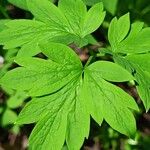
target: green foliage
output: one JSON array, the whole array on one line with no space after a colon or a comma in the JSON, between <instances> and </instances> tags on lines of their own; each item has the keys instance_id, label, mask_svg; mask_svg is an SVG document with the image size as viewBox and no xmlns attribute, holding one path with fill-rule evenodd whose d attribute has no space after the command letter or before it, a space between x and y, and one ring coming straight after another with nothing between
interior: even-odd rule
<instances>
[{"instance_id":1,"label":"green foliage","mask_svg":"<svg viewBox=\"0 0 150 150\"><path fill-rule=\"evenodd\" d=\"M116 64L105 61L98 61L84 68L76 54L68 47L57 43L50 43L46 44L42 44L40 47L42 51L49 59L45 60L38 58L21 58L15 60L21 67L9 71L1 80L1 85L6 85L10 88L20 90L27 90L29 95L34 98L25 107L20 114L16 124L21 124L38 122L31 135L29 141L31 148L36 149L44 149L51 148L60 149L63 145L65 138L69 149L79 149L81 146L85 137L88 137L90 115L94 118L97 123L101 124L104 118L114 129L129 136L133 137L135 133L136 129L135 121L132 113L129 108L138 110L138 108L132 97L116 86L108 82L109 81L121 82L133 80L134 78L124 69ZM120 77L120 73L124 75Z\"/></svg>"},{"instance_id":2,"label":"green foliage","mask_svg":"<svg viewBox=\"0 0 150 150\"><path fill-rule=\"evenodd\" d=\"M27 55L32 56L38 54L40 51L38 44L46 40L50 42L59 42L69 44L74 42L80 45L84 42L84 43L88 44L88 40L86 38L89 34L96 30L101 24L105 16L105 12L103 12L103 4L99 3L95 5L87 12L86 5L80 0L75 0L77 1L72 0L68 1L69 0L60 0L57 8L53 3L51 3L47 0L39 1L41 0L27 0L27 4L29 9L32 13L36 20L15 20L11 21L6 24L7 29L0 33L0 43L6 46L3 48L7 49L19 47L22 47L18 55L23 56ZM27 50L30 53L26 53ZM71 10L70 12L70 8L72 8Z\"/></svg>"},{"instance_id":3,"label":"green foliage","mask_svg":"<svg viewBox=\"0 0 150 150\"><path fill-rule=\"evenodd\" d=\"M107 10L109 12L113 15L115 14L117 6L118 0L109 0L111 1L105 0L83 0L83 2L86 2L84 3L90 6L91 6L97 3L102 2L103 2L104 6ZM28 10L27 1L28 0L7 0L14 5L16 5L16 6L26 10ZM54 0L50 0L48 1L55 2L55 0Z\"/></svg>"},{"instance_id":4,"label":"green foliage","mask_svg":"<svg viewBox=\"0 0 150 150\"><path fill-rule=\"evenodd\" d=\"M6 28L5 23L6 23L11 20L7 19L1 19L0 22L0 32Z\"/></svg>"},{"instance_id":5,"label":"green foliage","mask_svg":"<svg viewBox=\"0 0 150 150\"><path fill-rule=\"evenodd\" d=\"M130 27L130 22L129 13L117 19L116 17L111 21L108 33L108 37L111 47L111 52L107 52L112 54L114 58L115 62L116 62L125 68L131 73L134 75L137 82L137 89L147 111L149 110L150 106L150 100L149 102L150 96L150 89L149 85L150 77L149 62L149 58L150 44L149 40L150 34L150 29L149 27L143 28L144 23L140 22L137 22L133 23Z\"/></svg>"},{"instance_id":6,"label":"green foliage","mask_svg":"<svg viewBox=\"0 0 150 150\"><path fill-rule=\"evenodd\" d=\"M14 125L14 121L15 122L17 118L17 114L15 110L13 110L19 108L27 97L26 93L23 91L15 91L11 89L8 88L7 85L3 85L5 86L1 86L1 87L5 92L7 96L7 101L2 105L0 105L0 115L1 113L0 120L0 124L2 127L9 128L11 132L15 133L13 134L18 134L20 129L20 126L16 125ZM2 77L9 69L11 67L15 57L18 50L16 49L12 49L8 51L7 50L3 51L2 55L4 58L4 62L0 67L0 77ZM4 29L6 28L5 23L9 22L11 20L5 19L7 20L1 20L0 23L0 32Z\"/></svg>"},{"instance_id":7,"label":"green foliage","mask_svg":"<svg viewBox=\"0 0 150 150\"><path fill-rule=\"evenodd\" d=\"M133 139L137 135L136 130L136 122L134 116L134 112L139 110L134 98L117 85L123 85L129 82L134 82L147 112L150 107L150 60L150 39L150 28L144 26L144 23L140 22L131 23L129 12L118 19L114 17L111 22L108 31L108 40L111 45L105 48L100 48L100 54L97 55L97 47L93 51L91 46L81 49L80 48L89 44L96 46L101 46L94 37L92 33L97 30L104 21L105 13L103 10L103 4L110 16L116 14L118 0L84 0L59 0L57 6L53 3L48 0L14 0L7 0L11 3L23 9L31 12L35 18L31 19L0 20L0 44L4 46L5 51L1 49L0 54L4 57L4 62L0 67L0 83L1 87L5 92L7 99L0 108L1 120L1 126L6 128L10 125L13 132L18 133L20 125L34 123L36 124L29 138L29 148L35 150L59 150L61 149L78 150L82 147L84 140L89 138L91 127L91 117L94 123L101 126L104 121L111 127L107 132L113 144L114 136L118 138L119 132ZM82 52L87 50L87 56L91 56L87 62L81 61L78 55L69 47L75 47L75 51L82 56ZM18 116L16 109L22 106L26 98L31 98L27 103ZM108 143L105 148L107 149L110 147ZM112 144L114 149L118 147ZM130 146L126 144L126 149ZM100 137L104 140L106 137Z\"/></svg>"}]
</instances>

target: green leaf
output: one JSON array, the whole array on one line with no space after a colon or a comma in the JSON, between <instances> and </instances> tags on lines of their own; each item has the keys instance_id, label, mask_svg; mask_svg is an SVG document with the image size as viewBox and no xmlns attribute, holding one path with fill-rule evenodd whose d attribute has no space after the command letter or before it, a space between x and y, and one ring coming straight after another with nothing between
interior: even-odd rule
<instances>
[{"instance_id":1,"label":"green leaf","mask_svg":"<svg viewBox=\"0 0 150 150\"><path fill-rule=\"evenodd\" d=\"M143 29L144 24L140 22L136 22L131 25L131 29L130 29L129 33L126 27L126 30L124 27L124 35L122 31L122 39L121 37L122 41L120 39L118 42L118 36L117 31L118 27L118 22L117 18L114 18L111 23L108 34L109 41L111 45L111 49L113 57L116 63L120 64L122 66L126 69L131 73L135 75L134 76L138 84L136 87L137 87L138 93L147 111L148 111L150 107L150 101L149 103L150 96L149 92L150 94L149 81L149 73L147 72L150 72L149 67L149 53L145 54L141 54L150 51L150 44L149 40L150 34L150 28L148 27ZM122 22L126 20L124 16L119 19L123 21ZM124 57L120 54L123 54L128 56ZM121 23L119 26L123 29ZM126 25L127 27L127 22Z\"/></svg>"},{"instance_id":2,"label":"green leaf","mask_svg":"<svg viewBox=\"0 0 150 150\"><path fill-rule=\"evenodd\" d=\"M2 85L6 85L7 83L7 87L12 88L16 90L29 90L31 95L37 96L44 95L55 92L56 91L58 87L64 86L70 81L74 78L79 75L79 71L81 70L82 66L80 61L78 57L67 47L61 44L53 43L49 43L51 44L43 44L47 46L43 49L44 54L50 58L52 60L45 60L37 58L19 58L15 61L22 66L24 66L11 71L5 76L1 79L1 83ZM58 48L57 52L55 53L52 51L57 48ZM65 61L68 60L67 62ZM50 86L51 88L48 87Z\"/></svg>"},{"instance_id":3,"label":"green leaf","mask_svg":"<svg viewBox=\"0 0 150 150\"><path fill-rule=\"evenodd\" d=\"M31 41L40 40L42 40L45 36L46 35L42 34L44 30L50 30L48 26L45 26L45 24L41 22L28 20L12 20L14 21L10 21L5 25L9 28L5 30L3 30L0 34L1 34L0 41L1 44L6 45L5 48L8 49L14 48L20 46L21 46Z\"/></svg>"},{"instance_id":4,"label":"green leaf","mask_svg":"<svg viewBox=\"0 0 150 150\"><path fill-rule=\"evenodd\" d=\"M128 39L128 40L133 38L138 35L138 34L142 29L144 25L144 23L142 22L136 22L132 24L131 25L131 29L129 34L126 39Z\"/></svg>"},{"instance_id":5,"label":"green leaf","mask_svg":"<svg viewBox=\"0 0 150 150\"><path fill-rule=\"evenodd\" d=\"M100 76L106 80L114 82L123 82L131 80L134 80L134 77L127 71L120 66L114 63L105 61L100 61L95 63L94 63L91 68L92 68L92 71L99 74ZM120 75L121 73L121 77ZM90 70L90 67L89 68Z\"/></svg>"},{"instance_id":6,"label":"green leaf","mask_svg":"<svg viewBox=\"0 0 150 150\"><path fill-rule=\"evenodd\" d=\"M35 42L37 42L36 38L35 41L32 41L28 43L23 45L18 52L17 55L18 59L19 57L23 57L34 56L40 52L42 51L40 49L38 43Z\"/></svg>"},{"instance_id":7,"label":"green leaf","mask_svg":"<svg viewBox=\"0 0 150 150\"><path fill-rule=\"evenodd\" d=\"M120 42L125 38L129 31L130 27L130 17L128 12L127 14L126 14L118 19L117 25L118 35L117 33L118 38L117 36L117 42Z\"/></svg>"},{"instance_id":8,"label":"green leaf","mask_svg":"<svg viewBox=\"0 0 150 150\"><path fill-rule=\"evenodd\" d=\"M47 24L48 24L49 27L54 29L57 30L63 30L64 32L65 28L64 27L68 26L68 23L65 17L61 11L52 3L47 0L43 0L42 4L41 1L42 0L27 0L28 7L30 11L31 11L35 18L36 19Z\"/></svg>"},{"instance_id":9,"label":"green leaf","mask_svg":"<svg viewBox=\"0 0 150 150\"><path fill-rule=\"evenodd\" d=\"M138 53L142 53L150 51L150 44L149 40L150 34L150 28L148 27L147 27L143 29L135 36L133 36L124 40L119 46L117 51L119 52L131 54ZM131 30L132 32L132 29Z\"/></svg>"},{"instance_id":10,"label":"green leaf","mask_svg":"<svg viewBox=\"0 0 150 150\"><path fill-rule=\"evenodd\" d=\"M16 122L18 124L22 124L37 123L30 136L29 141L29 145L31 149L41 150L50 149L60 150L62 147L65 141L69 149L80 149L86 137L88 139L90 122L90 115L99 125L105 120L109 123L111 127L120 132L133 138L136 129L135 120L130 109L139 110L133 98L121 89L107 81L118 81L116 82L132 80L134 79L129 73L119 66L113 63L104 61L98 61L90 65L83 68L78 56L69 47L56 43L47 43L43 44L40 44L41 51L47 56L46 60L39 58L18 58L16 61L20 66L7 73L0 81L2 85L7 85L14 89L24 89L32 99L24 108L21 112ZM115 72L125 74L117 79L118 74Z\"/></svg>"},{"instance_id":11,"label":"green leaf","mask_svg":"<svg viewBox=\"0 0 150 150\"><path fill-rule=\"evenodd\" d=\"M68 69L73 68L81 68L82 66L82 64L79 58L69 47L62 44L54 43L47 43L40 45L41 48L43 53L51 60L58 64L63 65L67 65ZM55 50L56 48L57 50L57 51Z\"/></svg>"},{"instance_id":12,"label":"green leaf","mask_svg":"<svg viewBox=\"0 0 150 150\"><path fill-rule=\"evenodd\" d=\"M87 13L86 5L81 1L83 0L68 0L70 1L66 0L59 0L58 6L59 8L65 16L68 22L70 27L70 31L80 36L81 34L82 36L82 28L81 28L85 17Z\"/></svg>"},{"instance_id":13,"label":"green leaf","mask_svg":"<svg viewBox=\"0 0 150 150\"><path fill-rule=\"evenodd\" d=\"M95 31L101 24L103 20L105 15L102 8L102 3L92 7L88 13L85 4L80 0L75 0L77 1L71 0L70 1L64 0L60 0L57 8L57 6L47 0L43 0L41 4L41 0L27 0L27 5L29 9L34 16L36 20L19 19L21 20L13 20L6 24L7 28L0 33L0 44L3 45L5 49L15 48L17 47L21 47L19 54L18 52L18 57L25 56L34 56L42 51L39 49L39 43L42 43L46 41L51 42L56 42L66 44L74 43L80 46L83 45L84 47L83 41L86 40L86 44L88 44L86 37L91 33ZM95 17L97 21L93 24L92 20L96 20L94 19ZM94 13L90 19L91 13Z\"/></svg>"},{"instance_id":14,"label":"green leaf","mask_svg":"<svg viewBox=\"0 0 150 150\"><path fill-rule=\"evenodd\" d=\"M137 90L140 97L143 102L144 105L147 112L148 112L148 111L150 108L150 74L148 72L144 71L139 68L135 70L138 72L135 74L135 77L139 85L137 85Z\"/></svg>"},{"instance_id":15,"label":"green leaf","mask_svg":"<svg viewBox=\"0 0 150 150\"><path fill-rule=\"evenodd\" d=\"M33 131L31 134L31 137L29 139L30 149L35 149L39 150L50 149L60 150L62 147L64 143L66 130L67 120L67 114L65 112L61 111L60 110L57 114L57 116L48 114L39 122L38 122ZM50 127L48 128L47 129L47 124ZM46 131L45 129L46 127ZM43 138L44 137L46 138Z\"/></svg>"},{"instance_id":16,"label":"green leaf","mask_svg":"<svg viewBox=\"0 0 150 150\"><path fill-rule=\"evenodd\" d=\"M7 19L0 19L0 32L5 29L6 29L6 28L5 24L11 20Z\"/></svg>"},{"instance_id":17,"label":"green leaf","mask_svg":"<svg viewBox=\"0 0 150 150\"><path fill-rule=\"evenodd\" d=\"M108 33L108 38L111 45L113 49L111 50L116 51L119 43L125 38L128 33L130 28L130 24L129 13L126 14L118 19L118 21L116 17L111 21Z\"/></svg>"},{"instance_id":18,"label":"green leaf","mask_svg":"<svg viewBox=\"0 0 150 150\"><path fill-rule=\"evenodd\" d=\"M81 84L78 88L77 90L78 94L75 99L76 99L76 103L74 103L74 107L73 108L68 116L68 121L67 130L68 128L66 135L66 142L68 146L69 149L80 149L85 137L88 138L89 134L90 124L90 115L88 107L86 107L86 104L87 102L85 98L84 87L79 87L83 85Z\"/></svg>"},{"instance_id":19,"label":"green leaf","mask_svg":"<svg viewBox=\"0 0 150 150\"><path fill-rule=\"evenodd\" d=\"M99 25L102 24L103 21L105 16L105 12L103 12L103 5L102 3L98 3L96 4L90 9L89 10L85 17L84 23L83 26L83 31L81 31L85 34L83 34L83 38L84 36L89 34L93 32L97 29L98 29ZM92 21L92 25L91 23Z\"/></svg>"},{"instance_id":20,"label":"green leaf","mask_svg":"<svg viewBox=\"0 0 150 150\"><path fill-rule=\"evenodd\" d=\"M8 50L6 51L5 49L5 54L4 58L5 56L5 60L8 64L9 61L9 63L13 63L15 57L18 51L18 49L10 49L12 50Z\"/></svg>"},{"instance_id":21,"label":"green leaf","mask_svg":"<svg viewBox=\"0 0 150 150\"><path fill-rule=\"evenodd\" d=\"M59 3L59 7L62 11L63 13L66 17L73 32L82 37L84 37L89 34L95 31L100 25L103 21L105 16L105 12L103 12L103 4L101 3L99 3L95 5L87 12L85 5L81 0L75 0L77 1L72 0L68 1L69 0L60 0ZM72 7L72 9L70 12L70 7Z\"/></svg>"},{"instance_id":22,"label":"green leaf","mask_svg":"<svg viewBox=\"0 0 150 150\"><path fill-rule=\"evenodd\" d=\"M39 121L42 116L45 116L48 112L54 114L52 113L57 113L57 110L64 105L65 101L69 98L73 98L73 95L75 94L71 94L72 90L72 88L70 89L74 82L75 84L76 87L76 83L74 81L73 83L69 83L72 85L70 86L66 86L58 91L59 92L54 93L54 94L41 97L36 97L31 100L33 101L31 101L27 104L19 115L19 118L17 122L18 124L33 123ZM32 116L30 117L27 116L32 113ZM59 96L62 95L64 96ZM73 88L75 88L74 86ZM54 106L55 104L55 108Z\"/></svg>"},{"instance_id":23,"label":"green leaf","mask_svg":"<svg viewBox=\"0 0 150 150\"><path fill-rule=\"evenodd\" d=\"M111 46L114 53L134 54L138 53L142 53L150 51L150 44L149 40L150 34L150 28L148 27L142 29L143 27L143 23L139 22L136 22L131 25L131 30L130 27L129 14L127 14L118 19L118 21L116 17L111 21L108 33L108 38Z\"/></svg>"},{"instance_id":24,"label":"green leaf","mask_svg":"<svg viewBox=\"0 0 150 150\"><path fill-rule=\"evenodd\" d=\"M141 69L150 73L150 66L149 68L150 64L150 60L149 62L150 58L150 53L145 53L147 54L139 54L133 55L129 55L125 58L127 58L127 60L131 61L139 66Z\"/></svg>"},{"instance_id":25,"label":"green leaf","mask_svg":"<svg viewBox=\"0 0 150 150\"><path fill-rule=\"evenodd\" d=\"M17 123L24 123L22 122L31 123L40 120L41 124L44 121L39 118L43 118L44 115L47 119L52 119L59 116L61 114L64 119L64 114L62 114L63 108L66 111L70 110L71 111L69 115L71 120L69 121L68 122L68 128L67 139L69 147L76 147L80 148L85 136L87 136L88 132L84 136L85 130L86 132L85 127L89 125L89 120L88 123L85 117L88 116L88 120L91 118L87 115L89 114L82 111L84 117L82 119L82 114L80 114L80 109L84 109L78 104L82 103L77 98L76 91L77 81L74 81L67 86L62 89L58 92L52 95L47 96L35 99L30 102L27 105L19 116L19 121L18 119ZM59 132L57 136L55 132L54 131L56 127L57 131L58 129L57 125L58 123L60 127L60 125L59 121L63 122L62 121L59 117L54 124L55 125L54 130L52 126L50 130L54 132L54 135L49 134L50 138L47 137L50 141L52 137L52 140L55 136L64 142L64 137L59 136L63 134ZM40 145L43 147L38 149L46 148L43 143L44 143L46 137L42 138L33 130L33 135L30 136L33 137L33 143L31 139L32 146L33 145L34 145L33 148L39 148L35 146L38 144L34 144L33 144L38 138L39 142L37 143L44 142ZM52 145L57 145L58 139L50 143L52 144L50 148L53 148ZM80 143L77 145L73 145L69 142L74 143L72 142L76 142ZM43 131L41 131L41 128L37 131L40 135L39 131L40 129L41 135L42 137L43 135ZM65 131L66 126L59 130L61 131ZM78 140L74 139L73 141L72 137L77 136ZM32 117L27 117L27 116L32 113ZM74 116L76 121L74 123ZM87 128L87 132L89 131L89 128ZM79 122L75 123L78 119ZM57 149L61 149L56 147L55 147ZM80 131L84 130L83 131L83 132ZM76 134L79 133L81 134ZM35 129L36 130L36 126Z\"/></svg>"},{"instance_id":26,"label":"green leaf","mask_svg":"<svg viewBox=\"0 0 150 150\"><path fill-rule=\"evenodd\" d=\"M134 55L128 56L126 57L127 61L129 61L132 65L132 67L135 73L135 75L134 75L136 80L138 84L137 87L138 93L146 109L146 111L148 111L150 107L150 78L149 60L150 56L149 53L147 54Z\"/></svg>"},{"instance_id":27,"label":"green leaf","mask_svg":"<svg viewBox=\"0 0 150 150\"><path fill-rule=\"evenodd\" d=\"M61 150L68 150L68 148L65 144Z\"/></svg>"},{"instance_id":28,"label":"green leaf","mask_svg":"<svg viewBox=\"0 0 150 150\"><path fill-rule=\"evenodd\" d=\"M117 28L117 19L115 16L115 19L114 17L110 23L109 29L108 32L108 39L110 44L112 48L112 51L115 51L116 48L118 43L117 38L117 34L118 36L117 31L118 33Z\"/></svg>"}]
</instances>

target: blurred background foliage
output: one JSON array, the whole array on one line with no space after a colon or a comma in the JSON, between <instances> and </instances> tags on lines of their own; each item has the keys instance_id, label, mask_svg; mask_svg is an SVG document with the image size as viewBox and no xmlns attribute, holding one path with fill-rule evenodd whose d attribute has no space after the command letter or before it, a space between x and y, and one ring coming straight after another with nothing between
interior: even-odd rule
<instances>
[{"instance_id":1,"label":"blurred background foliage","mask_svg":"<svg viewBox=\"0 0 150 150\"><path fill-rule=\"evenodd\" d=\"M145 111L138 95L135 89L129 88L129 85L128 88L123 87L126 91L132 94L135 98L140 107L140 113L136 114L137 124L138 129L134 140L126 137L113 130L104 122L101 128L91 119L91 127L89 139L84 142L82 149L89 150L150 150L150 117L149 113L145 113ZM28 125L21 127L14 124L18 114L22 108L29 99L26 93L21 91L17 91L11 90L6 87L0 87L0 150L8 150L12 149L17 150L22 150L27 149L27 139L32 129L32 125ZM103 45L106 45L108 42L107 37L107 33L110 21L115 16L119 17L128 12L130 12L131 22L139 21L143 21L146 27L150 25L150 0L82 0L87 4L88 8L98 2L102 1L104 5L105 9L107 13L105 20L102 25L97 31L93 33L94 38ZM11 19L31 19L32 16L27 7L26 0L0 0L0 32L6 27L3 25ZM14 49L8 51L0 47L0 77L4 75L7 71L15 67L15 65L13 62L18 50ZM57 5L58 0L50 0ZM89 52L91 52L92 48L91 46ZM67 149L64 145L64 150ZM93 47L96 45L92 45Z\"/></svg>"}]
</instances>

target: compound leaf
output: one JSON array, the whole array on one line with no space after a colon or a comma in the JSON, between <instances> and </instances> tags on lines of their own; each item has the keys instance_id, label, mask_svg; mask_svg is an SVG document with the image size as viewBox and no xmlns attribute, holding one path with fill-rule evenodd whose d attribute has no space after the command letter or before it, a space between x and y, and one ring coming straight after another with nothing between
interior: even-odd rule
<instances>
[{"instance_id":1,"label":"compound leaf","mask_svg":"<svg viewBox=\"0 0 150 150\"><path fill-rule=\"evenodd\" d=\"M133 98L121 89L107 81L118 81L116 82L132 80L134 79L129 73L119 66L113 63L104 61L99 61L87 66L83 69L81 62L75 53L69 47L56 43L47 43L43 44L40 44L40 48L44 55L48 57L46 60L39 58L17 58L16 61L20 66L10 71L0 80L1 85L7 85L12 88L25 90L32 99L24 108L20 114L16 122L18 124L37 123L30 136L29 141L29 145L32 150L36 149L43 150L48 149L53 150L53 149L57 150L61 149L65 141L65 139L69 149L80 149L86 137L88 139L90 122L90 114L99 125L105 120L109 123L111 127L120 132L133 138L136 129L135 120L130 109L139 110ZM125 74L117 80L117 72ZM11 79L12 83L9 83Z\"/></svg>"},{"instance_id":2,"label":"compound leaf","mask_svg":"<svg viewBox=\"0 0 150 150\"><path fill-rule=\"evenodd\" d=\"M149 65L149 59L150 59L149 55L150 47L150 41L149 43L150 37L150 29L149 27L143 28L144 24L145 23L140 22L136 22L131 25L131 28L129 32L129 27L130 21L129 23L129 18L124 16L117 20L117 18L114 18L111 22L109 29L108 36L111 47L111 53L115 62L119 64L129 71L132 75L133 74L137 82L138 83L137 88L139 95L140 96L147 111L150 107L150 100L149 102L150 97L149 92L150 94L149 81L149 72L150 74ZM121 32L121 36L122 36L118 42L118 36L117 31L118 27L123 30L125 31ZM126 25L126 29L124 28L123 23L123 21ZM122 23L118 23L119 21L120 19ZM125 57L122 56L123 53Z\"/></svg>"},{"instance_id":3,"label":"compound leaf","mask_svg":"<svg viewBox=\"0 0 150 150\"><path fill-rule=\"evenodd\" d=\"M46 41L51 42L57 42L65 44L69 44L75 42L78 46L84 45L89 43L86 38L90 33L95 31L101 24L103 20L105 15L102 9L102 4L97 7L93 6L89 12L87 12L86 5L80 0L75 0L77 1L71 0L70 1L64 0L60 0L58 7L51 2L47 0L39 1L41 0L27 0L27 5L29 9L34 16L36 20L13 20L6 24L7 28L0 33L0 44L4 46L5 49L15 48L17 47L21 47L21 52L18 53L18 57L21 56L33 56L41 52L38 44ZM92 10L94 13L93 17L99 16L95 24L88 20ZM86 15L88 17L85 19Z\"/></svg>"}]
</instances>

